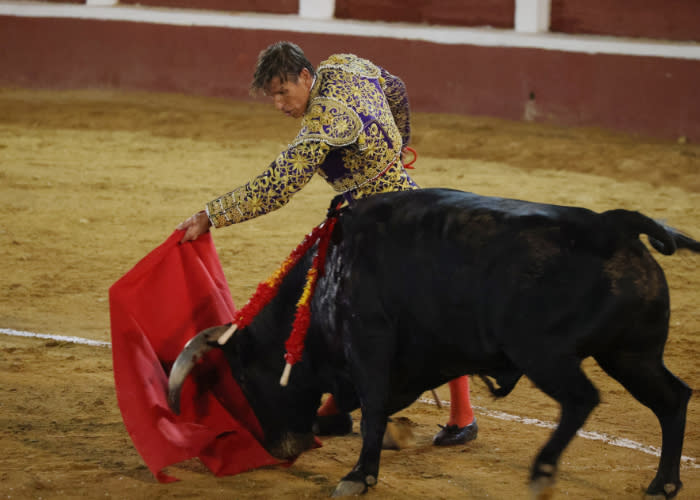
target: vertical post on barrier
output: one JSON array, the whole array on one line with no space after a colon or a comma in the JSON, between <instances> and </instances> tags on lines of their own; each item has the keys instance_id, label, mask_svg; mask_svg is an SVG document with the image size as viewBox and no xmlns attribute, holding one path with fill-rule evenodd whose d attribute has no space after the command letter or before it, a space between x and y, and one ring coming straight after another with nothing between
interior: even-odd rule
<instances>
[{"instance_id":1,"label":"vertical post on barrier","mask_svg":"<svg viewBox=\"0 0 700 500\"><path fill-rule=\"evenodd\" d=\"M551 4L551 0L516 0L515 11L515 32L534 33L547 32L550 26Z\"/></svg>"},{"instance_id":2,"label":"vertical post on barrier","mask_svg":"<svg viewBox=\"0 0 700 500\"><path fill-rule=\"evenodd\" d=\"M299 16L301 17L321 19L331 19L334 17L335 7L335 0L299 0Z\"/></svg>"}]
</instances>

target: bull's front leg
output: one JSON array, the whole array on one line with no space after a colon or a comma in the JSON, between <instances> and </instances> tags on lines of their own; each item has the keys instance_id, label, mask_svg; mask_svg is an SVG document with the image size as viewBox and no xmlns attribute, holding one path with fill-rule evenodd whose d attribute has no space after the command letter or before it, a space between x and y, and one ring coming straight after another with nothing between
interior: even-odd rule
<instances>
[{"instance_id":1,"label":"bull's front leg","mask_svg":"<svg viewBox=\"0 0 700 500\"><path fill-rule=\"evenodd\" d=\"M370 316L352 315L345 331L346 351L350 371L360 403L362 412L362 448L358 461L350 473L343 478L333 493L333 497L356 495L365 493L369 486L374 486L377 482L382 444L388 420L387 405L390 381L391 362L394 350L394 343L392 333L382 317Z\"/></svg>"},{"instance_id":2,"label":"bull's front leg","mask_svg":"<svg viewBox=\"0 0 700 500\"><path fill-rule=\"evenodd\" d=\"M362 411L362 421L361 426L363 443L359 459L352 471L343 478L334 490L333 497L353 496L365 493L370 486L374 486L377 482L382 444L387 424L387 417L383 410L379 411L369 411L363 404Z\"/></svg>"}]
</instances>

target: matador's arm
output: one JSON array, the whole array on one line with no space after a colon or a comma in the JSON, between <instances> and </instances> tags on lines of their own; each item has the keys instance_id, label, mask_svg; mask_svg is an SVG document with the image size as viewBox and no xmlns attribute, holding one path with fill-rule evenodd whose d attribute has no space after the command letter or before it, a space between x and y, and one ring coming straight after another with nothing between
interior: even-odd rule
<instances>
[{"instance_id":1,"label":"matador's arm","mask_svg":"<svg viewBox=\"0 0 700 500\"><path fill-rule=\"evenodd\" d=\"M404 146L408 145L410 141L411 130L410 121L410 109L407 90L403 81L398 77L388 72L380 67L381 74L383 81L382 87L388 102L396 124L401 134Z\"/></svg>"},{"instance_id":2,"label":"matador's arm","mask_svg":"<svg viewBox=\"0 0 700 500\"><path fill-rule=\"evenodd\" d=\"M226 194L207 203L206 211L212 225L217 228L245 221L265 214L284 206L292 196L310 181L330 150L330 146L323 142L301 142L284 150L268 168L254 179Z\"/></svg>"}]
</instances>

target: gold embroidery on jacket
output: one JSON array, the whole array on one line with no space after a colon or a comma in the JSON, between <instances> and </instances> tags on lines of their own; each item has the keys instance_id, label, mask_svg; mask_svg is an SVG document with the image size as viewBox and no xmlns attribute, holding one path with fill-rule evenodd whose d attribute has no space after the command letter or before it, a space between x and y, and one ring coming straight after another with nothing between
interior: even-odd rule
<instances>
[{"instance_id":1,"label":"gold embroidery on jacket","mask_svg":"<svg viewBox=\"0 0 700 500\"><path fill-rule=\"evenodd\" d=\"M308 108L303 118L300 132L287 149L281 152L273 163L255 179L208 203L207 210L213 226L220 227L241 222L280 208L317 173L326 179L337 192L347 193L355 199L381 192L411 189L416 187L398 160L402 146L408 141L410 133L408 103L403 84L400 80L367 60L348 54L338 54L330 57L319 66L315 83L311 90ZM339 159L343 174L331 181L323 167L327 156L332 150L339 150Z\"/></svg>"},{"instance_id":2,"label":"gold embroidery on jacket","mask_svg":"<svg viewBox=\"0 0 700 500\"><path fill-rule=\"evenodd\" d=\"M357 140L362 128L362 121L356 112L350 108L344 103L336 99L323 97L318 97L311 101L308 109L302 120L302 129L291 146L307 141L321 141L335 147L341 147L351 144Z\"/></svg>"}]
</instances>

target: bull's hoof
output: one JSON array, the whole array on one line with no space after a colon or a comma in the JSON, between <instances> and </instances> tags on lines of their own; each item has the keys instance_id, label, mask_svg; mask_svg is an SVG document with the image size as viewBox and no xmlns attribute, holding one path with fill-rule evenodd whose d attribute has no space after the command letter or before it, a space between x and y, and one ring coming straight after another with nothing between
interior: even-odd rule
<instances>
[{"instance_id":1,"label":"bull's hoof","mask_svg":"<svg viewBox=\"0 0 700 500\"><path fill-rule=\"evenodd\" d=\"M544 478L540 478L534 481L530 485L530 500L548 500L552 498L554 493L553 481L549 481Z\"/></svg>"},{"instance_id":2,"label":"bull's hoof","mask_svg":"<svg viewBox=\"0 0 700 500\"><path fill-rule=\"evenodd\" d=\"M537 471L530 483L530 498L533 500L547 500L553 497L554 490L554 485L555 481L554 477L556 472L556 466L549 464L538 464L536 471Z\"/></svg>"},{"instance_id":3,"label":"bull's hoof","mask_svg":"<svg viewBox=\"0 0 700 500\"><path fill-rule=\"evenodd\" d=\"M383 439L382 446L383 449L392 450L399 450L410 446L414 441L414 436L411 422L407 419L393 419L388 422Z\"/></svg>"},{"instance_id":4,"label":"bull's hoof","mask_svg":"<svg viewBox=\"0 0 700 500\"><path fill-rule=\"evenodd\" d=\"M325 416L317 415L312 427L312 432L318 436L340 436L349 434L352 430L353 423L351 415L348 413L340 413L338 414Z\"/></svg>"},{"instance_id":5,"label":"bull's hoof","mask_svg":"<svg viewBox=\"0 0 700 500\"><path fill-rule=\"evenodd\" d=\"M433 444L437 446L449 446L465 444L467 442L476 439L478 432L476 417L471 424L461 428L455 425L440 426L441 430L433 437Z\"/></svg>"},{"instance_id":6,"label":"bull's hoof","mask_svg":"<svg viewBox=\"0 0 700 500\"><path fill-rule=\"evenodd\" d=\"M677 485L673 483L666 483L663 487L663 491L654 492L646 491L644 498L646 500L667 500L676 497L682 486L682 483Z\"/></svg>"},{"instance_id":7,"label":"bull's hoof","mask_svg":"<svg viewBox=\"0 0 700 500\"><path fill-rule=\"evenodd\" d=\"M363 482L356 481L342 480L337 486L332 495L332 497L340 497L355 496L360 495L366 493L368 489L367 485Z\"/></svg>"}]
</instances>

